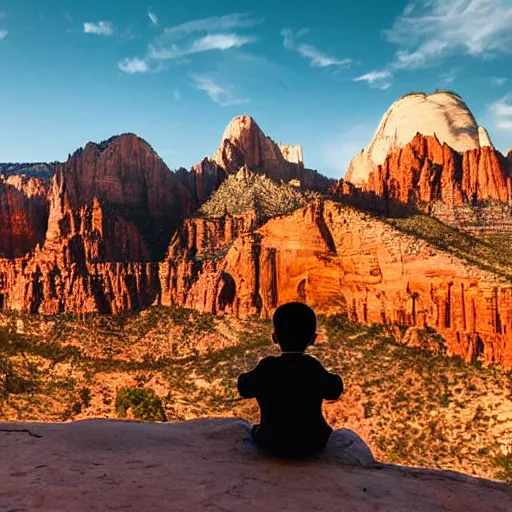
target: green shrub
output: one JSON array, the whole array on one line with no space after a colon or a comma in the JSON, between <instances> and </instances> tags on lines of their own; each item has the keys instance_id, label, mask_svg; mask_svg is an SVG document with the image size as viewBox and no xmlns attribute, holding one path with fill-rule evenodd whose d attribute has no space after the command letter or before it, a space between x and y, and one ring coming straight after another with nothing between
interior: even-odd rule
<instances>
[{"instance_id":1,"label":"green shrub","mask_svg":"<svg viewBox=\"0 0 512 512\"><path fill-rule=\"evenodd\" d=\"M140 388L129 387L120 390L117 395L116 400L116 411L119 417L123 418L127 417L128 410L131 409L134 417L141 420L166 422L167 418L164 411L161 399L152 390Z\"/></svg>"},{"instance_id":2,"label":"green shrub","mask_svg":"<svg viewBox=\"0 0 512 512\"><path fill-rule=\"evenodd\" d=\"M88 388L83 388L80 393L80 397L81 401L86 408L90 406L91 396L91 390Z\"/></svg>"},{"instance_id":3,"label":"green shrub","mask_svg":"<svg viewBox=\"0 0 512 512\"><path fill-rule=\"evenodd\" d=\"M505 455L501 453L494 457L493 464L498 470L496 474L497 478L506 482L512 485L512 452Z\"/></svg>"}]
</instances>

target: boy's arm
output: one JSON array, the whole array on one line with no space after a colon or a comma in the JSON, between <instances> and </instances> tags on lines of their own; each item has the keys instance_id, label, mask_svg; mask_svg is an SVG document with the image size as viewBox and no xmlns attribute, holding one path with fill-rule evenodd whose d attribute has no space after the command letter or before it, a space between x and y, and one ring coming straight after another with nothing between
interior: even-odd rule
<instances>
[{"instance_id":1,"label":"boy's arm","mask_svg":"<svg viewBox=\"0 0 512 512\"><path fill-rule=\"evenodd\" d=\"M265 359L262 359L254 369L249 372L242 374L238 377L238 381L237 385L239 393L243 398L255 398L260 390L261 384L262 372L264 367L264 363Z\"/></svg>"},{"instance_id":2,"label":"boy's arm","mask_svg":"<svg viewBox=\"0 0 512 512\"><path fill-rule=\"evenodd\" d=\"M326 400L336 400L340 397L343 392L344 388L343 382L340 376L329 372L323 368L322 383L321 387L322 389L322 398Z\"/></svg>"}]
</instances>

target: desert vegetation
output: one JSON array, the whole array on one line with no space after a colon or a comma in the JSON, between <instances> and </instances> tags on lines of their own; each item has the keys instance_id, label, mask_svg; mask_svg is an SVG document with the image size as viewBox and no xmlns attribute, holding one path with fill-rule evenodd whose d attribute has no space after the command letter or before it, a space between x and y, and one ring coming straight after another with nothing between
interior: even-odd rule
<instances>
[{"instance_id":1,"label":"desert vegetation","mask_svg":"<svg viewBox=\"0 0 512 512\"><path fill-rule=\"evenodd\" d=\"M266 220L273 217L289 213L304 206L309 202L320 197L319 193L304 190L290 183L280 183L264 175L255 173L245 168L243 168L235 174L228 177L219 188L200 209L201 214L210 217L220 217L226 215L239 215L249 211L257 212L260 220Z\"/></svg>"},{"instance_id":2,"label":"desert vegetation","mask_svg":"<svg viewBox=\"0 0 512 512\"><path fill-rule=\"evenodd\" d=\"M0 419L5 420L24 420L65 421L86 418L128 418L155 421L178 421L209 416L238 416L257 422L258 408L254 400L240 400L236 390L236 376L255 365L260 358L278 351L269 341L271 326L268 320L239 320L229 317L219 318L184 309L152 308L141 313L112 316L91 315L80 319L69 316L43 318L18 314L0 315ZM341 401L325 404L325 414L333 426L351 428L363 437L381 460L404 464L453 469L488 477L510 479L512 440L512 375L497 368L465 364L460 360L442 355L442 339L432 330L416 333L426 346L440 346L438 353L403 346L408 334L406 327L350 324L344 316L320 319L318 343L310 350L331 370L343 375L347 389Z\"/></svg>"}]
</instances>

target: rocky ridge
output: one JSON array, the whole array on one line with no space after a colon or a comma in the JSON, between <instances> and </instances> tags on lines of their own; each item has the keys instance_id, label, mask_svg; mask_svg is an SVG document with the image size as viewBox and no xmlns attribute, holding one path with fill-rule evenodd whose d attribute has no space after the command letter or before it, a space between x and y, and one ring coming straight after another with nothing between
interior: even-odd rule
<instances>
[{"instance_id":1,"label":"rocky ridge","mask_svg":"<svg viewBox=\"0 0 512 512\"><path fill-rule=\"evenodd\" d=\"M130 133L96 144L91 143L74 153L66 163L57 165L47 195L41 182L10 178L9 193L17 197L5 212L6 239L12 241L0 262L0 307L37 313L110 313L143 308L153 304L191 307L204 312L267 317L278 304L290 300L305 300L326 315L345 311L353 321L365 323L380 322L434 328L444 336L450 352L470 361L480 359L512 367L509 273L475 265L358 211L323 199L307 190L322 190L333 182L304 167L299 147L278 147L249 116L239 116L228 126L214 159L206 159L189 171L171 172L147 143ZM491 147L480 147L461 154L434 136L415 135L413 141L389 155L370 174L363 189L343 180L336 186L336 193L358 209L373 201L376 211L383 203L387 214L394 204L458 205L484 201L509 202L510 196L509 157L503 157ZM37 198L33 211L48 207L47 228L37 229L38 212L12 224L13 211L30 212L32 198ZM455 96L443 94L441 106L461 103ZM468 112L452 121L458 126L469 122ZM468 129L474 143L482 131ZM459 144L471 144L465 135L460 137ZM285 202L276 209L276 197ZM28 240L25 246L18 239Z\"/></svg>"},{"instance_id":2,"label":"rocky ridge","mask_svg":"<svg viewBox=\"0 0 512 512\"><path fill-rule=\"evenodd\" d=\"M483 127L479 127L472 113L461 97L454 93L446 91L431 94L419 93L410 93L402 97L391 106L384 115L369 145L351 161L345 179L357 185L365 184L374 168L383 164L388 154L401 148L410 142L417 133L427 136L435 135L441 143L445 143L459 153L484 147L493 147L487 132Z\"/></svg>"}]
</instances>

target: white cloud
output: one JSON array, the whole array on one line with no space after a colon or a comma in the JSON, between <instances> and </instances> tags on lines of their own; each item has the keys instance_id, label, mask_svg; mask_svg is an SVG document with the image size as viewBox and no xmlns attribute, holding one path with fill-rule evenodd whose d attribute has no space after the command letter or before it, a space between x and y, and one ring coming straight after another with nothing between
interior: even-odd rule
<instances>
[{"instance_id":1,"label":"white cloud","mask_svg":"<svg viewBox=\"0 0 512 512\"><path fill-rule=\"evenodd\" d=\"M503 130L512 130L512 94L505 96L491 105L490 104L489 110L494 119L494 123L497 128Z\"/></svg>"},{"instance_id":2,"label":"white cloud","mask_svg":"<svg viewBox=\"0 0 512 512\"><path fill-rule=\"evenodd\" d=\"M210 77L202 75L193 75L192 77L195 82L195 88L202 91L206 92L212 101L222 106L228 106L248 103L249 99L235 98L232 91L232 86L227 87L223 87L218 84Z\"/></svg>"},{"instance_id":3,"label":"white cloud","mask_svg":"<svg viewBox=\"0 0 512 512\"><path fill-rule=\"evenodd\" d=\"M329 56L320 52L314 47L310 45L302 44L297 47L297 50L300 54L302 56L310 59L312 67L318 67L341 66L347 66L352 63L352 59L337 59Z\"/></svg>"},{"instance_id":4,"label":"white cloud","mask_svg":"<svg viewBox=\"0 0 512 512\"><path fill-rule=\"evenodd\" d=\"M115 27L113 23L109 21L100 21L97 23L89 22L83 23L83 29L84 33L91 34L106 36L113 36L115 32Z\"/></svg>"},{"instance_id":5,"label":"white cloud","mask_svg":"<svg viewBox=\"0 0 512 512\"><path fill-rule=\"evenodd\" d=\"M381 88L385 88L396 71L413 70L440 65L446 58L464 55L485 58L497 53L512 54L512 0L421 0L409 4L395 21L391 29L383 31L383 36L387 41L399 45L394 60L385 66L383 72L389 73L387 82L382 83ZM371 80L373 72L359 78L367 81L372 87L377 83ZM444 83L451 83L451 78L445 74Z\"/></svg>"},{"instance_id":6,"label":"white cloud","mask_svg":"<svg viewBox=\"0 0 512 512\"><path fill-rule=\"evenodd\" d=\"M118 64L119 69L124 72L128 74L143 73L148 73L150 70L148 64L146 60L136 57L131 59L127 58L120 62Z\"/></svg>"},{"instance_id":7,"label":"white cloud","mask_svg":"<svg viewBox=\"0 0 512 512\"><path fill-rule=\"evenodd\" d=\"M358 77L353 80L357 82L363 81L367 82L372 88L377 88L383 90L388 89L391 85L392 73L386 70L377 71L377 70L365 74Z\"/></svg>"},{"instance_id":8,"label":"white cloud","mask_svg":"<svg viewBox=\"0 0 512 512\"><path fill-rule=\"evenodd\" d=\"M0 40L2 40L4 39L8 36L9 32L10 31L4 30L0 30Z\"/></svg>"},{"instance_id":9,"label":"white cloud","mask_svg":"<svg viewBox=\"0 0 512 512\"><path fill-rule=\"evenodd\" d=\"M256 37L246 36L240 36L236 34L209 34L192 42L189 46L179 46L175 43L169 46L161 46L149 45L149 58L156 60L164 60L177 59L188 55L211 50L219 50L223 51L233 48L237 48L250 43L257 41Z\"/></svg>"},{"instance_id":10,"label":"white cloud","mask_svg":"<svg viewBox=\"0 0 512 512\"><path fill-rule=\"evenodd\" d=\"M444 85L451 85L456 79L460 70L457 68L453 68L447 72L440 74L439 79L441 84Z\"/></svg>"},{"instance_id":11,"label":"white cloud","mask_svg":"<svg viewBox=\"0 0 512 512\"><path fill-rule=\"evenodd\" d=\"M177 101L181 101L182 97L180 92L179 89L174 89L173 94L175 100Z\"/></svg>"},{"instance_id":12,"label":"white cloud","mask_svg":"<svg viewBox=\"0 0 512 512\"><path fill-rule=\"evenodd\" d=\"M490 83L495 86L501 86L505 84L508 80L507 78L499 77L490 77Z\"/></svg>"},{"instance_id":13,"label":"white cloud","mask_svg":"<svg viewBox=\"0 0 512 512\"><path fill-rule=\"evenodd\" d=\"M435 65L441 59L451 54L459 52L474 56L484 56L497 52L512 53L512 3L508 0L423 0L419 3L409 5L396 20L392 28L384 31L384 36L388 41L398 44L401 48L397 54L396 61L391 65L396 69L413 69Z\"/></svg>"},{"instance_id":14,"label":"white cloud","mask_svg":"<svg viewBox=\"0 0 512 512\"><path fill-rule=\"evenodd\" d=\"M205 32L222 31L234 28L249 27L262 23L263 19L255 19L250 17L248 13L236 13L228 15L194 20L172 27L165 29L163 36L159 39L179 39L188 35L199 32Z\"/></svg>"},{"instance_id":15,"label":"white cloud","mask_svg":"<svg viewBox=\"0 0 512 512\"><path fill-rule=\"evenodd\" d=\"M306 44L297 44L295 40L309 33L309 29L301 29L295 37L292 30L288 28L281 29L281 34L283 37L283 44L286 49L297 51L301 56L310 60L310 66L315 67L345 66L349 66L353 61L347 58L343 59L338 59L323 53L313 46Z\"/></svg>"},{"instance_id":16,"label":"white cloud","mask_svg":"<svg viewBox=\"0 0 512 512\"><path fill-rule=\"evenodd\" d=\"M155 13L150 10L148 12L148 16L154 26L158 26L159 24L159 20Z\"/></svg>"}]
</instances>

